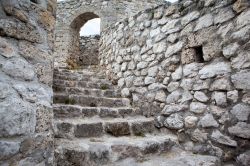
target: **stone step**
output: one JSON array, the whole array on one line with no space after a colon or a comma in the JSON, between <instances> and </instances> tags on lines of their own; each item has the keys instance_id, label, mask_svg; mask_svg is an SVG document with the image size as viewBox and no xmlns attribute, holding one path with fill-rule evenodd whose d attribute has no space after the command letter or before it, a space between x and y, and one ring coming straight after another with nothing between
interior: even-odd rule
<instances>
[{"instance_id":1,"label":"stone step","mask_svg":"<svg viewBox=\"0 0 250 166\"><path fill-rule=\"evenodd\" d=\"M65 87L67 88L61 87L63 88L55 89L54 88L54 92L63 92L67 94L68 94L85 95L97 97L106 97L113 98L111 97L117 98L121 97L121 92L119 90L113 89L104 90L100 89L90 89L86 88L72 87Z\"/></svg>"},{"instance_id":2,"label":"stone step","mask_svg":"<svg viewBox=\"0 0 250 166\"><path fill-rule=\"evenodd\" d=\"M136 117L116 118L108 118L110 119L104 118L106 119L95 117L91 118L73 119L55 119L54 123L55 125L55 137L60 138L72 138L76 137L76 138L99 137L105 135L109 135L117 137L121 136L130 135L143 136L147 133L158 133L159 131L154 125L154 118L146 118L142 116L134 116Z\"/></svg>"},{"instance_id":3,"label":"stone step","mask_svg":"<svg viewBox=\"0 0 250 166\"><path fill-rule=\"evenodd\" d=\"M83 107L75 105L55 104L53 106L54 113L54 117L57 118L82 118L98 116L102 118L122 118L130 116L138 115L139 113L139 111L135 109L126 107L115 108L101 107L94 107L96 108L90 107Z\"/></svg>"},{"instance_id":4,"label":"stone step","mask_svg":"<svg viewBox=\"0 0 250 166\"><path fill-rule=\"evenodd\" d=\"M68 104L73 105L77 105L89 107L115 107L113 108L120 107L130 107L130 100L126 98L114 98L100 97L96 97L80 95L71 95L60 93L55 93L54 96L53 100L55 104L58 103Z\"/></svg>"},{"instance_id":5,"label":"stone step","mask_svg":"<svg viewBox=\"0 0 250 166\"><path fill-rule=\"evenodd\" d=\"M88 75L72 74L61 73L59 74L54 74L54 78L53 76L54 79L73 81L75 80L76 81L100 81L98 80L102 81L106 81L108 80L104 77L106 76L99 76L94 74L92 75Z\"/></svg>"},{"instance_id":6,"label":"stone step","mask_svg":"<svg viewBox=\"0 0 250 166\"><path fill-rule=\"evenodd\" d=\"M101 166L107 164L107 166L114 162L129 158L133 158L142 160L148 156L154 154L158 154L166 152L170 153L173 146L177 144L177 138L172 135L157 135L159 136L152 135L148 135L144 137L121 137L117 138L113 137L106 137L83 139L66 140L64 139L56 139L55 144L55 159L58 165L63 166L68 166L72 165L77 166Z\"/></svg>"},{"instance_id":7,"label":"stone step","mask_svg":"<svg viewBox=\"0 0 250 166\"><path fill-rule=\"evenodd\" d=\"M180 153L174 153L172 152L168 153L164 153L160 155L154 155L147 157L144 158L144 160L137 160L133 158L129 158L116 162L114 162L102 165L103 166L221 166L221 162L219 158L214 156L204 155L193 154L189 152L181 151L178 152ZM232 165L230 164L230 166L234 166Z\"/></svg>"},{"instance_id":8,"label":"stone step","mask_svg":"<svg viewBox=\"0 0 250 166\"><path fill-rule=\"evenodd\" d=\"M97 81L98 80L94 81L68 81L55 79L53 82L53 89L56 90L59 88L64 87L73 87L88 88L99 89L103 90L114 89L114 84L113 86L110 82L106 81L99 81L101 80Z\"/></svg>"}]
</instances>

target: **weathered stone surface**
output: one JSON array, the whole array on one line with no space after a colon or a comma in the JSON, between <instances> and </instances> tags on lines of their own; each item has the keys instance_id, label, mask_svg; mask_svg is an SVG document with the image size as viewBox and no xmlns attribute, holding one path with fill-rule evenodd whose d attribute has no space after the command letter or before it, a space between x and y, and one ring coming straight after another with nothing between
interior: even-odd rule
<instances>
[{"instance_id":1,"label":"weathered stone surface","mask_svg":"<svg viewBox=\"0 0 250 166\"><path fill-rule=\"evenodd\" d=\"M221 9L219 13L215 16L214 21L215 24L222 23L227 21L233 18L235 15L232 9L230 8L223 8L225 9Z\"/></svg>"},{"instance_id":2,"label":"weathered stone surface","mask_svg":"<svg viewBox=\"0 0 250 166\"><path fill-rule=\"evenodd\" d=\"M238 103L240 104L235 105L230 112L240 121L247 121L250 114L250 106L246 105L248 104Z\"/></svg>"},{"instance_id":3,"label":"weathered stone surface","mask_svg":"<svg viewBox=\"0 0 250 166\"><path fill-rule=\"evenodd\" d=\"M221 106L226 106L227 105L227 101L226 94L223 92L217 92L217 91L213 93L212 96L212 100L215 100L216 104L216 105Z\"/></svg>"},{"instance_id":4,"label":"weathered stone surface","mask_svg":"<svg viewBox=\"0 0 250 166\"><path fill-rule=\"evenodd\" d=\"M193 133L192 131L191 138L192 140L196 142L198 141L199 142L205 142L208 138L208 133L206 133L198 129L195 129Z\"/></svg>"},{"instance_id":5,"label":"weathered stone surface","mask_svg":"<svg viewBox=\"0 0 250 166\"><path fill-rule=\"evenodd\" d=\"M182 18L181 23L183 26L187 25L187 24L196 19L199 18L200 14L198 11L195 11L191 12L184 17Z\"/></svg>"},{"instance_id":6,"label":"weathered stone surface","mask_svg":"<svg viewBox=\"0 0 250 166\"><path fill-rule=\"evenodd\" d=\"M248 90L250 89L250 82L247 80L250 80L250 71L248 70L243 70L241 71L240 71L236 73L231 76L231 79L234 85L237 89L241 89Z\"/></svg>"},{"instance_id":7,"label":"weathered stone surface","mask_svg":"<svg viewBox=\"0 0 250 166\"><path fill-rule=\"evenodd\" d=\"M232 58L231 63L232 63L232 67L236 69L240 69L249 68L250 66L250 53L246 51L241 51L243 52L240 52L237 56Z\"/></svg>"},{"instance_id":8,"label":"weathered stone surface","mask_svg":"<svg viewBox=\"0 0 250 166\"><path fill-rule=\"evenodd\" d=\"M237 17L236 21L238 29L239 28L244 26L248 24L250 24L250 18L249 20L250 15L250 11L248 10L247 10L243 12Z\"/></svg>"},{"instance_id":9,"label":"weathered stone surface","mask_svg":"<svg viewBox=\"0 0 250 166\"><path fill-rule=\"evenodd\" d=\"M190 105L190 111L194 113L201 114L199 113L203 113L207 110L207 106L205 104L198 102L192 102Z\"/></svg>"},{"instance_id":10,"label":"weathered stone surface","mask_svg":"<svg viewBox=\"0 0 250 166\"><path fill-rule=\"evenodd\" d=\"M244 122L238 122L236 125L228 128L228 132L233 135L243 138L249 139L250 137L250 124L248 124Z\"/></svg>"},{"instance_id":11,"label":"weathered stone surface","mask_svg":"<svg viewBox=\"0 0 250 166\"><path fill-rule=\"evenodd\" d=\"M230 57L234 56L239 47L239 44L237 43L233 43L223 48L223 54L226 58L230 58Z\"/></svg>"},{"instance_id":12,"label":"weathered stone surface","mask_svg":"<svg viewBox=\"0 0 250 166\"><path fill-rule=\"evenodd\" d=\"M231 72L231 68L229 63L223 62L214 62L210 64L203 67L199 72L200 78L203 79L214 77L214 76L224 74L229 73Z\"/></svg>"},{"instance_id":13,"label":"weathered stone surface","mask_svg":"<svg viewBox=\"0 0 250 166\"><path fill-rule=\"evenodd\" d=\"M35 75L35 73L33 67L24 60L19 58L13 58L9 60L3 65L2 70L7 74L15 78L16 78L28 81L32 81L34 79Z\"/></svg>"},{"instance_id":14,"label":"weathered stone surface","mask_svg":"<svg viewBox=\"0 0 250 166\"><path fill-rule=\"evenodd\" d=\"M199 126L200 124L203 128L214 127L218 127L219 125L215 119L214 118L212 114L206 114L204 117L203 116L199 122Z\"/></svg>"},{"instance_id":15,"label":"weathered stone surface","mask_svg":"<svg viewBox=\"0 0 250 166\"><path fill-rule=\"evenodd\" d=\"M157 92L155 96L155 100L161 102L165 102L166 100L166 93L164 91L160 91L158 92Z\"/></svg>"},{"instance_id":16,"label":"weathered stone surface","mask_svg":"<svg viewBox=\"0 0 250 166\"><path fill-rule=\"evenodd\" d=\"M189 107L186 105L179 105L175 104L177 105L166 105L162 111L161 114L164 115L170 115L174 113L181 112L179 111L184 111Z\"/></svg>"},{"instance_id":17,"label":"weathered stone surface","mask_svg":"<svg viewBox=\"0 0 250 166\"><path fill-rule=\"evenodd\" d=\"M231 91L227 92L227 99L233 102L234 103L236 103L238 100L239 95L237 90L233 90L235 91ZM242 101L244 102L243 99Z\"/></svg>"},{"instance_id":18,"label":"weathered stone surface","mask_svg":"<svg viewBox=\"0 0 250 166\"><path fill-rule=\"evenodd\" d=\"M187 116L187 118L186 116L184 120L185 122L185 127L190 128L197 126L196 125L197 120L198 122L198 118L194 116Z\"/></svg>"},{"instance_id":19,"label":"weathered stone surface","mask_svg":"<svg viewBox=\"0 0 250 166\"><path fill-rule=\"evenodd\" d=\"M169 116L164 122L164 126L170 129L180 129L184 127L183 117L178 114L173 114Z\"/></svg>"},{"instance_id":20,"label":"weathered stone surface","mask_svg":"<svg viewBox=\"0 0 250 166\"><path fill-rule=\"evenodd\" d=\"M200 91L196 91L194 94L194 98L201 102L206 102L210 99L206 96L206 94Z\"/></svg>"},{"instance_id":21,"label":"weathered stone surface","mask_svg":"<svg viewBox=\"0 0 250 166\"><path fill-rule=\"evenodd\" d=\"M198 22L194 30L195 31L197 31L203 28L205 28L211 26L213 23L213 19L214 19L212 15L211 14L207 14L199 18Z\"/></svg>"},{"instance_id":22,"label":"weathered stone surface","mask_svg":"<svg viewBox=\"0 0 250 166\"><path fill-rule=\"evenodd\" d=\"M211 137L213 140L214 141L221 144L230 146L235 147L237 146L237 142L233 140L229 137L222 134L219 130L216 130L212 133Z\"/></svg>"},{"instance_id":23,"label":"weathered stone surface","mask_svg":"<svg viewBox=\"0 0 250 166\"><path fill-rule=\"evenodd\" d=\"M0 160L4 160L8 159L18 153L20 148L20 142L14 142L4 141L0 141Z\"/></svg>"},{"instance_id":24,"label":"weathered stone surface","mask_svg":"<svg viewBox=\"0 0 250 166\"><path fill-rule=\"evenodd\" d=\"M18 55L17 54L15 47L12 45L14 44L12 44L5 39L1 37L0 38L0 55L5 56L3 57L10 58Z\"/></svg>"},{"instance_id":25,"label":"weathered stone surface","mask_svg":"<svg viewBox=\"0 0 250 166\"><path fill-rule=\"evenodd\" d=\"M225 90L229 91L232 90L232 86L229 78L225 77L221 77L223 78L216 79L211 85L209 90L213 91L218 90Z\"/></svg>"},{"instance_id":26,"label":"weathered stone surface","mask_svg":"<svg viewBox=\"0 0 250 166\"><path fill-rule=\"evenodd\" d=\"M237 157L237 161L238 163L244 165L242 166L246 166L249 165L250 161L250 151L249 150L243 153L238 156Z\"/></svg>"},{"instance_id":27,"label":"weathered stone surface","mask_svg":"<svg viewBox=\"0 0 250 166\"><path fill-rule=\"evenodd\" d=\"M107 123L105 126L105 130L106 132L111 134L115 136L119 136L128 135L130 134L130 130L129 127L128 122L118 122L116 123Z\"/></svg>"},{"instance_id":28,"label":"weathered stone surface","mask_svg":"<svg viewBox=\"0 0 250 166\"><path fill-rule=\"evenodd\" d=\"M97 137L102 135L103 133L103 128L102 123L91 123L93 124L89 123L91 124L82 124L76 125L75 130L74 132L76 137Z\"/></svg>"},{"instance_id":29,"label":"weathered stone surface","mask_svg":"<svg viewBox=\"0 0 250 166\"><path fill-rule=\"evenodd\" d=\"M177 43L168 47L166 51L165 56L166 58L169 57L174 54L180 51L182 51L180 50L184 47L183 46L184 43L180 41L180 42Z\"/></svg>"},{"instance_id":30,"label":"weathered stone surface","mask_svg":"<svg viewBox=\"0 0 250 166\"><path fill-rule=\"evenodd\" d=\"M26 102L25 102L20 99L13 96L13 97L0 103L0 121L1 125L0 130L0 137L6 137L24 135L29 134L33 134L35 130L36 118L35 110L36 111L35 107Z\"/></svg>"},{"instance_id":31,"label":"weathered stone surface","mask_svg":"<svg viewBox=\"0 0 250 166\"><path fill-rule=\"evenodd\" d=\"M169 95L167 96L166 103L168 104L177 103L180 98L181 98L182 92L180 90L176 90L174 91Z\"/></svg>"}]
</instances>

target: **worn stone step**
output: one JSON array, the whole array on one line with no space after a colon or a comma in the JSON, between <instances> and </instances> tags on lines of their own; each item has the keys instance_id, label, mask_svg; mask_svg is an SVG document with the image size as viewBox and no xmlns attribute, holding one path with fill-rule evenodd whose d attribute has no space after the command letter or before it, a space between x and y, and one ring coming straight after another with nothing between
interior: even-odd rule
<instances>
[{"instance_id":1,"label":"worn stone step","mask_svg":"<svg viewBox=\"0 0 250 166\"><path fill-rule=\"evenodd\" d=\"M99 80L93 81L68 81L55 79L53 82L53 89L55 89L55 90L59 87L74 87L87 88L102 89L100 90L114 89L114 84L113 86L110 82L106 81L97 81Z\"/></svg>"},{"instance_id":2,"label":"worn stone step","mask_svg":"<svg viewBox=\"0 0 250 166\"><path fill-rule=\"evenodd\" d=\"M154 123L154 119L152 118L146 118L142 116L136 116L138 117L116 118L103 119L96 117L91 118L73 119L56 119L55 122L55 136L58 138L73 138L75 137L80 138L95 137L99 137L105 134L106 134L118 137L119 136L129 135L133 135L142 136L147 133L157 133L159 132L157 128L155 128Z\"/></svg>"},{"instance_id":3,"label":"worn stone step","mask_svg":"<svg viewBox=\"0 0 250 166\"><path fill-rule=\"evenodd\" d=\"M103 81L108 80L104 77L106 76L100 76L99 74L99 76L92 74L94 75L88 75L72 74L65 74L62 73L58 74L54 74L54 79L73 81L75 80L76 81L93 81L97 80L98 82L98 80Z\"/></svg>"},{"instance_id":4,"label":"worn stone step","mask_svg":"<svg viewBox=\"0 0 250 166\"><path fill-rule=\"evenodd\" d=\"M105 137L85 139L78 139L70 140L60 139L56 139L55 144L55 159L58 165L63 166L67 166L71 165L78 166L99 166L116 162L122 160L122 159L133 158L142 160L148 156L155 154L160 154L166 152L170 153L173 146L177 144L177 138L172 135L157 135L159 136L152 135L148 135L144 137L122 137L118 138L112 137Z\"/></svg>"},{"instance_id":5,"label":"worn stone step","mask_svg":"<svg viewBox=\"0 0 250 166\"><path fill-rule=\"evenodd\" d=\"M103 166L221 166L221 162L219 158L214 156L205 155L193 154L189 152L181 151L180 152L180 149L178 153L172 152L168 153L164 153L160 155L154 155L147 157L146 157L142 160L137 160L134 158L127 158L123 160L102 165ZM234 166L232 165L230 164L230 166Z\"/></svg>"},{"instance_id":6,"label":"worn stone step","mask_svg":"<svg viewBox=\"0 0 250 166\"><path fill-rule=\"evenodd\" d=\"M100 97L96 97L80 95L71 95L60 93L55 93L53 99L54 103L60 103L73 105L77 105L91 107L130 107L130 100L126 98L114 98Z\"/></svg>"},{"instance_id":7,"label":"worn stone step","mask_svg":"<svg viewBox=\"0 0 250 166\"><path fill-rule=\"evenodd\" d=\"M75 105L55 104L53 106L54 113L54 117L57 118L81 118L98 116L104 118L122 118L130 116L138 115L139 113L140 112L136 109L131 108L127 107L114 108L102 107L94 107L96 108L90 107L83 107Z\"/></svg>"},{"instance_id":8,"label":"worn stone step","mask_svg":"<svg viewBox=\"0 0 250 166\"><path fill-rule=\"evenodd\" d=\"M66 92L64 93L68 94L85 95L97 97L107 97L112 98L112 97L116 98L121 97L121 93L120 90L114 89L106 89L108 90L96 89L83 88L75 87L61 87L63 88L55 89L54 92Z\"/></svg>"}]
</instances>

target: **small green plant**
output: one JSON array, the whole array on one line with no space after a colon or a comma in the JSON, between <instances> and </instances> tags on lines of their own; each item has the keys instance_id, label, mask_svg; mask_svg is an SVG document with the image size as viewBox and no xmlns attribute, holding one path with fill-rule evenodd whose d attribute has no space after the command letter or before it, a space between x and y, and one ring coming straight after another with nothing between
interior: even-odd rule
<instances>
[{"instance_id":1,"label":"small green plant","mask_svg":"<svg viewBox=\"0 0 250 166\"><path fill-rule=\"evenodd\" d=\"M108 88L109 87L105 84L101 84L100 86L101 90L107 90Z\"/></svg>"},{"instance_id":2,"label":"small green plant","mask_svg":"<svg viewBox=\"0 0 250 166\"><path fill-rule=\"evenodd\" d=\"M72 105L76 104L76 101L73 99L65 99L65 102L63 103L67 104Z\"/></svg>"}]
</instances>

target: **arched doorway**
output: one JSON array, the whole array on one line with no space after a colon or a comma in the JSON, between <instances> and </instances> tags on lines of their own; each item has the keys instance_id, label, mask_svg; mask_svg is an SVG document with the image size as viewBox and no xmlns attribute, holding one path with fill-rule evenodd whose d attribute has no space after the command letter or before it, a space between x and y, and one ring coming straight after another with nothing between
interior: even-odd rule
<instances>
[{"instance_id":1,"label":"arched doorway","mask_svg":"<svg viewBox=\"0 0 250 166\"><path fill-rule=\"evenodd\" d=\"M98 64L98 50L99 36L81 36L81 30L87 22L94 19L99 18L99 16L92 12L87 12L82 14L81 14L74 19L70 25L70 41L69 45L68 54L69 54L67 59L66 62L69 68L78 68L82 66L83 65L94 65ZM99 27L95 27L100 31L100 24L95 26L99 26Z\"/></svg>"}]
</instances>

